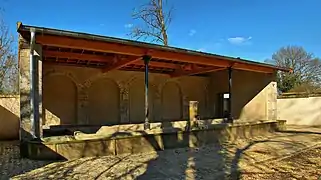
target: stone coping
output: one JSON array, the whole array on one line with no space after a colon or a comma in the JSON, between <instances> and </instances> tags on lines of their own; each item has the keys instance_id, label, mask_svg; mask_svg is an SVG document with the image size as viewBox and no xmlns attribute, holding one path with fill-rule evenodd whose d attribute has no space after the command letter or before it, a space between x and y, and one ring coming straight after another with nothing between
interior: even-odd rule
<instances>
[{"instance_id":1,"label":"stone coping","mask_svg":"<svg viewBox=\"0 0 321 180\"><path fill-rule=\"evenodd\" d=\"M282 99L301 98L318 97L321 97L321 91L317 92L298 92L288 93L284 93L278 96L278 99Z\"/></svg>"},{"instance_id":2,"label":"stone coping","mask_svg":"<svg viewBox=\"0 0 321 180\"><path fill-rule=\"evenodd\" d=\"M145 131L144 129L144 125L145 124L142 123L138 124L129 124L111 125L109 126L101 125L59 125L51 126L50 129L55 130L67 129L68 130L73 130L91 128L98 128L99 126L99 130L96 132L97 134L104 133L104 131L112 130L117 131ZM245 120L236 120L228 125L230 123L224 123L224 119L210 119L206 120L198 120L196 121L199 126L217 125L224 124L230 126L234 126L250 124L274 122L276 121L268 120L263 120L251 121L249 122ZM169 126L173 128L175 128L183 130L186 128L189 121L183 120L185 121L160 122L150 123L150 126L152 130L157 129L165 129Z\"/></svg>"},{"instance_id":3,"label":"stone coping","mask_svg":"<svg viewBox=\"0 0 321 180\"><path fill-rule=\"evenodd\" d=\"M30 141L30 143L42 143L47 145L54 144L60 144L68 142L69 143L76 143L86 141L93 141L108 140L128 138L143 136L163 134L181 133L195 131L208 130L223 129L227 127L232 127L247 126L265 124L271 124L279 122L281 123L285 123L285 120L264 120L252 122L248 122L242 121L231 123L208 123L214 121L210 120L197 120L197 126L192 127L188 129L186 126L184 128L180 127L164 128L157 128L149 130L125 131L115 131L107 133L103 133L87 134L77 131L75 132L74 136L63 136L47 137L42 139L42 142L38 141ZM183 124L187 124L187 120L180 123ZM106 128L112 128L112 126Z\"/></svg>"}]
</instances>

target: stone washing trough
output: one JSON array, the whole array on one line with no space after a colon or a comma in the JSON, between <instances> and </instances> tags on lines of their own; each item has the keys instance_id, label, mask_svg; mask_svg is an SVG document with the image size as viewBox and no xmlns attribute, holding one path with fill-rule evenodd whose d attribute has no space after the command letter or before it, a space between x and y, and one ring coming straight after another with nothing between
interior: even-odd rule
<instances>
[{"instance_id":1,"label":"stone washing trough","mask_svg":"<svg viewBox=\"0 0 321 180\"><path fill-rule=\"evenodd\" d=\"M144 130L144 124L134 124L94 127L77 126L69 127L61 127L71 135L45 137L40 141L29 141L26 145L28 148L27 157L34 159L75 159L83 157L87 157L108 155L131 154L143 152L161 151L166 149L188 147L196 147L208 144L218 144L228 141L233 141L240 138L249 138L262 135L285 129L285 120L271 121L267 121L247 122L237 121L233 123L223 123L222 120L199 120L191 127L189 121L181 121L161 123L151 123L151 130ZM54 127L57 129L60 127Z\"/></svg>"}]
</instances>

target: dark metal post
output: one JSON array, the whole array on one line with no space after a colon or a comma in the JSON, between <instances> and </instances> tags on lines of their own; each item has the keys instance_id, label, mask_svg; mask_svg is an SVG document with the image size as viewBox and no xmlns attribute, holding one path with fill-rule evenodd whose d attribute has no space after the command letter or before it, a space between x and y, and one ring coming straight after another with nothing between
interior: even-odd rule
<instances>
[{"instance_id":1,"label":"dark metal post","mask_svg":"<svg viewBox=\"0 0 321 180\"><path fill-rule=\"evenodd\" d=\"M232 92L231 94L232 90L232 69L230 66L228 69L229 88L228 90L229 92L229 96L228 111L229 111L228 116L228 120L229 122L233 122L232 111Z\"/></svg>"},{"instance_id":2,"label":"dark metal post","mask_svg":"<svg viewBox=\"0 0 321 180\"><path fill-rule=\"evenodd\" d=\"M148 68L149 62L151 58L150 56L145 56L143 57L145 68L145 114L144 129L147 130L145 129L150 129L149 118L148 120L149 115L149 111L148 94Z\"/></svg>"}]
</instances>

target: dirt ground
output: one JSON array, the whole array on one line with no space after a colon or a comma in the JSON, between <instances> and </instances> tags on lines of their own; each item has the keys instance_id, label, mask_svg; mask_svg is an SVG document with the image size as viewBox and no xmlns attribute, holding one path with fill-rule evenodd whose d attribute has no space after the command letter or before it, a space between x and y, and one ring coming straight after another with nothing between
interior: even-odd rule
<instances>
[{"instance_id":1,"label":"dirt ground","mask_svg":"<svg viewBox=\"0 0 321 180\"><path fill-rule=\"evenodd\" d=\"M25 159L19 159L18 152L17 143L0 143L0 179L36 179L147 179L207 179L211 180L216 179L280 179L284 180L289 179L316 179L321 178L321 127L313 127L293 126L288 128L286 132L278 132L262 137L257 137L253 139L239 140L218 145L210 145L205 147L190 149L186 148L169 150L155 153L146 153L131 155L95 157L91 158L83 158L76 160L55 162L45 161L36 161Z\"/></svg>"}]
</instances>

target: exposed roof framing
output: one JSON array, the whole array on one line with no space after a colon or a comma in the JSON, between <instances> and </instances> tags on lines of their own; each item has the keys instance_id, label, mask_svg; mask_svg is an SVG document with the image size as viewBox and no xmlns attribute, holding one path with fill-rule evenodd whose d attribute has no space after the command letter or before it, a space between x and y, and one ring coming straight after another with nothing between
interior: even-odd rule
<instances>
[{"instance_id":1,"label":"exposed roof framing","mask_svg":"<svg viewBox=\"0 0 321 180\"><path fill-rule=\"evenodd\" d=\"M164 73L168 74L172 77L201 74L222 70L231 67L234 69L264 73L272 73L277 70L286 71L291 71L288 69L274 66L267 64L250 61L237 58L229 57L177 48L171 47L166 47L158 45L109 37L52 29L32 26L22 25L22 23L18 23L18 32L28 41L31 28L36 31L36 43L41 44L43 48L43 58L45 63L50 63L64 65L84 66L88 67L99 68L104 72L115 70L124 70L143 71L144 65L142 58L145 54L152 57L149 65L150 72Z\"/></svg>"}]
</instances>

